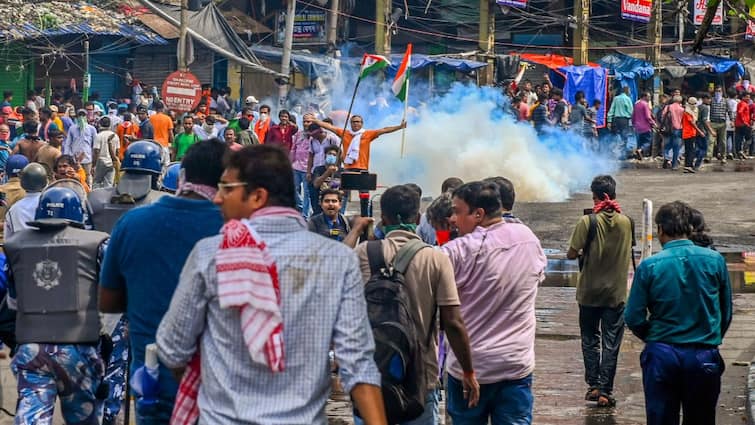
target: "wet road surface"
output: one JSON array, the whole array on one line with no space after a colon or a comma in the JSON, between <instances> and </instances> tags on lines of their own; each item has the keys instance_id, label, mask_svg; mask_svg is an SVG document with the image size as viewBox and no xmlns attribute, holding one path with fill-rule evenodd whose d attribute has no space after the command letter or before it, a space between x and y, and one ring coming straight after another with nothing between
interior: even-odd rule
<instances>
[{"instance_id":1,"label":"wet road surface","mask_svg":"<svg viewBox=\"0 0 755 425\"><path fill-rule=\"evenodd\" d=\"M537 302L536 370L534 376L534 424L573 425L640 425L645 423L644 404L639 356L644 344L627 331L622 344L615 384L616 409L602 409L594 407L594 403L584 401L586 386L583 379L583 368L578 323L578 311L575 299L575 289L566 287L542 287L539 292ZM755 294L736 294L734 320L721 348L721 352L726 364L717 416L719 425L737 425L746 423L745 411L746 367L734 363L749 364L755 354ZM336 395L337 400L332 400L328 405L330 424L351 424L350 407L346 398Z\"/></svg>"}]
</instances>

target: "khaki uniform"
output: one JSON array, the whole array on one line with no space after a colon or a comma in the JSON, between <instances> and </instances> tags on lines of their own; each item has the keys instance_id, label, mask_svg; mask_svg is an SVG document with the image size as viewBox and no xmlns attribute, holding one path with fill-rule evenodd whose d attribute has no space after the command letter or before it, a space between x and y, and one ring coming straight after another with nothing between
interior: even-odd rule
<instances>
[{"instance_id":1,"label":"khaki uniform","mask_svg":"<svg viewBox=\"0 0 755 425\"><path fill-rule=\"evenodd\" d=\"M4 222L6 213L14 203L23 198L27 194L21 186L19 177L13 177L8 180L8 182L0 186L0 193L5 194L5 202L0 207L0 242L4 242Z\"/></svg>"}]
</instances>

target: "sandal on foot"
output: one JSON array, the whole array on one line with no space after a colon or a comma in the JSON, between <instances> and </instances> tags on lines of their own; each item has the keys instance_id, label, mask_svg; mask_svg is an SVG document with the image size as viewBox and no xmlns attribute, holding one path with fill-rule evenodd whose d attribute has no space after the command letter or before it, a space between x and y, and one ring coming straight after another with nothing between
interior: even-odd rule
<instances>
[{"instance_id":1,"label":"sandal on foot","mask_svg":"<svg viewBox=\"0 0 755 425\"><path fill-rule=\"evenodd\" d=\"M588 401L598 401L600 394L599 389L595 388L589 388L585 395L585 400Z\"/></svg>"},{"instance_id":2,"label":"sandal on foot","mask_svg":"<svg viewBox=\"0 0 755 425\"><path fill-rule=\"evenodd\" d=\"M598 398L597 401L597 406L600 407L605 407L609 408L617 406L616 405L616 400L613 396L605 394L606 393L601 393Z\"/></svg>"}]
</instances>

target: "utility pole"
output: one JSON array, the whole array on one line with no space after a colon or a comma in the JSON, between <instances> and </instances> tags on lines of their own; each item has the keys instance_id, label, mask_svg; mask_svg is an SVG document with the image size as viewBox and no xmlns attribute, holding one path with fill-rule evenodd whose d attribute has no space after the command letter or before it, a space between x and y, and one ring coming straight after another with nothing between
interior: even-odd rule
<instances>
[{"instance_id":1,"label":"utility pole","mask_svg":"<svg viewBox=\"0 0 755 425\"><path fill-rule=\"evenodd\" d=\"M494 46L495 44L495 14L491 6L491 0L479 0L480 9L479 28L478 47L483 53L485 60L488 64L484 80L481 84L485 85L489 84L493 81L494 63L493 59L495 52Z\"/></svg>"},{"instance_id":2,"label":"utility pole","mask_svg":"<svg viewBox=\"0 0 755 425\"><path fill-rule=\"evenodd\" d=\"M290 70L291 54L293 38L293 30L296 7L296 0L288 0L287 8L285 32L285 36L282 55L281 69L281 73L288 77L290 77ZM289 82L287 77L287 81L282 81L279 87L279 94L278 99L279 109L284 109L287 101L289 86Z\"/></svg>"},{"instance_id":3,"label":"utility pole","mask_svg":"<svg viewBox=\"0 0 755 425\"><path fill-rule=\"evenodd\" d=\"M589 61L589 23L591 8L591 0L574 0L574 11L577 23L574 33L573 41L576 52L574 56L574 65L586 65Z\"/></svg>"},{"instance_id":4,"label":"utility pole","mask_svg":"<svg viewBox=\"0 0 755 425\"><path fill-rule=\"evenodd\" d=\"M387 24L386 19L387 17L385 13L386 0L376 0L375 12L375 49L378 54L383 55L387 54L384 50L385 42L387 31Z\"/></svg>"},{"instance_id":5,"label":"utility pole","mask_svg":"<svg viewBox=\"0 0 755 425\"><path fill-rule=\"evenodd\" d=\"M678 51L683 53L683 46L685 31L685 24L687 5L687 0L680 0L677 2L678 12Z\"/></svg>"},{"instance_id":6,"label":"utility pole","mask_svg":"<svg viewBox=\"0 0 755 425\"><path fill-rule=\"evenodd\" d=\"M180 18L178 50L178 69L185 72L188 70L187 55L188 9L188 0L181 0Z\"/></svg>"},{"instance_id":7,"label":"utility pole","mask_svg":"<svg viewBox=\"0 0 755 425\"><path fill-rule=\"evenodd\" d=\"M337 39L337 28L339 16L340 7L339 0L331 0L331 6L328 26L327 41L329 48L333 48L335 50Z\"/></svg>"},{"instance_id":8,"label":"utility pole","mask_svg":"<svg viewBox=\"0 0 755 425\"><path fill-rule=\"evenodd\" d=\"M654 66L653 103L658 105L660 93L662 92L660 73L660 65L663 23L662 16L662 1L655 1L653 4L651 22L648 28L648 41L653 44L649 52L648 60Z\"/></svg>"},{"instance_id":9,"label":"utility pole","mask_svg":"<svg viewBox=\"0 0 755 425\"><path fill-rule=\"evenodd\" d=\"M88 39L84 41L84 75L82 87L82 98L83 102L87 102L89 97L89 91L91 84L91 77L89 71L90 64L89 43Z\"/></svg>"},{"instance_id":10,"label":"utility pole","mask_svg":"<svg viewBox=\"0 0 755 425\"><path fill-rule=\"evenodd\" d=\"M388 21L391 14L392 0L376 0L376 12L375 43L375 47L378 54L389 57L391 53L391 33L390 24Z\"/></svg>"}]
</instances>

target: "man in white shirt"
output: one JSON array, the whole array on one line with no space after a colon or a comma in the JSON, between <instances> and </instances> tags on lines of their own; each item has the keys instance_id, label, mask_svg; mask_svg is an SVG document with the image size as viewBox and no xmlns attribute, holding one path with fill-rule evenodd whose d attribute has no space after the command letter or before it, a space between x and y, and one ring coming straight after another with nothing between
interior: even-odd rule
<instances>
[{"instance_id":1,"label":"man in white shirt","mask_svg":"<svg viewBox=\"0 0 755 425\"><path fill-rule=\"evenodd\" d=\"M21 186L26 191L26 195L21 199L12 205L5 215L4 236L6 240L14 233L24 229L30 228L27 223L34 220L35 212L37 208L42 190L47 186L47 172L45 167L38 163L30 163L24 167L20 174Z\"/></svg>"},{"instance_id":2,"label":"man in white shirt","mask_svg":"<svg viewBox=\"0 0 755 425\"><path fill-rule=\"evenodd\" d=\"M109 117L102 117L99 122L100 130L94 140L93 153L93 157L95 161L93 185L93 189L102 188L109 188L113 186L116 169L119 160L117 153L119 143L119 139L115 132L110 130L111 126Z\"/></svg>"}]
</instances>

